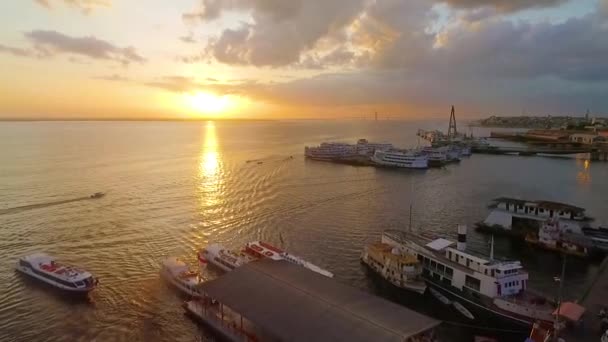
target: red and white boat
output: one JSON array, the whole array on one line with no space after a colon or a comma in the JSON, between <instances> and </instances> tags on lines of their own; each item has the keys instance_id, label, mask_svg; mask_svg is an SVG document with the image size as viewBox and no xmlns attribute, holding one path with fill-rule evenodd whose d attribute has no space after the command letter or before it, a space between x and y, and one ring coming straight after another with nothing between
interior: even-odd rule
<instances>
[{"instance_id":1,"label":"red and white boat","mask_svg":"<svg viewBox=\"0 0 608 342\"><path fill-rule=\"evenodd\" d=\"M87 293L95 288L99 281L90 273L86 271L78 269L74 267L58 263L54 258L44 253L35 253L30 255L22 257L17 264L16 269L21 272L55 287L67 291L77 293Z\"/></svg>"},{"instance_id":2,"label":"red and white boat","mask_svg":"<svg viewBox=\"0 0 608 342\"><path fill-rule=\"evenodd\" d=\"M246 244L242 252L231 251L217 244L213 244L203 249L198 254L198 258L202 268L209 263L225 271L229 271L252 261L267 258L275 260L284 260L303 267L320 274L329 277L333 277L332 273L297 256L288 253L270 244L260 241L254 241Z\"/></svg>"}]
</instances>

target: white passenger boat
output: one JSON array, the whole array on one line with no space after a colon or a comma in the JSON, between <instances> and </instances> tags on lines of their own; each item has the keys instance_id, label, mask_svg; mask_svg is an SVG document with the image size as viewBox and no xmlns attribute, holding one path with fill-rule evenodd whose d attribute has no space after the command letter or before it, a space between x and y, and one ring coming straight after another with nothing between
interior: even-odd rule
<instances>
[{"instance_id":1,"label":"white passenger boat","mask_svg":"<svg viewBox=\"0 0 608 342\"><path fill-rule=\"evenodd\" d=\"M67 291L75 293L87 293L95 288L99 281L89 272L70 266L58 263L54 258L44 253L35 253L30 255L22 257L17 264L16 269L24 274L28 275L54 287Z\"/></svg>"},{"instance_id":2,"label":"white passenger boat","mask_svg":"<svg viewBox=\"0 0 608 342\"><path fill-rule=\"evenodd\" d=\"M186 263L175 257L168 257L163 261L161 269L161 276L170 283L182 292L193 297L199 295L197 286L201 281L199 274L190 270Z\"/></svg>"},{"instance_id":3,"label":"white passenger boat","mask_svg":"<svg viewBox=\"0 0 608 342\"><path fill-rule=\"evenodd\" d=\"M250 262L256 259L242 252L235 251L225 248L219 244L211 244L199 251L198 256L199 263L202 268L210 264L224 271L228 272L249 262Z\"/></svg>"},{"instance_id":4,"label":"white passenger boat","mask_svg":"<svg viewBox=\"0 0 608 342\"><path fill-rule=\"evenodd\" d=\"M305 147L305 155L307 158L321 160L330 160L340 158L350 157L358 154L356 146L352 144L332 142L327 142L325 143L321 143L319 146Z\"/></svg>"},{"instance_id":5,"label":"white passenger boat","mask_svg":"<svg viewBox=\"0 0 608 342\"><path fill-rule=\"evenodd\" d=\"M445 165L447 162L447 153L445 148L440 148L426 147L422 149L422 153L426 154L428 157L428 165L434 167L439 167Z\"/></svg>"},{"instance_id":6,"label":"white passenger boat","mask_svg":"<svg viewBox=\"0 0 608 342\"><path fill-rule=\"evenodd\" d=\"M375 164L382 166L417 169L424 169L428 168L428 156L425 154L415 150L406 150L390 149L392 150L380 151L376 151L371 159Z\"/></svg>"},{"instance_id":7,"label":"white passenger boat","mask_svg":"<svg viewBox=\"0 0 608 342\"><path fill-rule=\"evenodd\" d=\"M207 264L211 264L227 272L232 270L245 264L259 259L268 258L275 260L284 260L303 267L320 274L329 277L333 277L332 273L297 256L288 253L270 244L260 241L254 241L246 244L245 248L240 252L229 250L218 244L212 244L203 249L198 253L198 257L201 267L205 267Z\"/></svg>"},{"instance_id":8,"label":"white passenger boat","mask_svg":"<svg viewBox=\"0 0 608 342\"><path fill-rule=\"evenodd\" d=\"M394 230L384 231L381 241L404 251L403 252L415 255L423 267L422 277L430 288L440 293L451 301L456 310L469 319L474 319L489 327L500 327L505 325L518 326L531 326L535 321L552 322L555 305L547 298L531 293L528 289L528 274L519 261L497 260L493 258L493 245L488 259L466 251L466 226L458 226L458 243L444 238L433 239L414 233Z\"/></svg>"},{"instance_id":9,"label":"white passenger boat","mask_svg":"<svg viewBox=\"0 0 608 342\"><path fill-rule=\"evenodd\" d=\"M389 143L378 143L370 142L366 139L360 139L357 141L356 148L357 154L362 155L366 155L371 156L377 151L382 151L392 149L393 145Z\"/></svg>"},{"instance_id":10,"label":"white passenger boat","mask_svg":"<svg viewBox=\"0 0 608 342\"><path fill-rule=\"evenodd\" d=\"M414 255L403 253L396 248L385 243L377 242L365 246L361 256L361 261L373 271L392 284L397 287L423 294L427 287L424 281L421 277L422 267L417 259Z\"/></svg>"}]
</instances>

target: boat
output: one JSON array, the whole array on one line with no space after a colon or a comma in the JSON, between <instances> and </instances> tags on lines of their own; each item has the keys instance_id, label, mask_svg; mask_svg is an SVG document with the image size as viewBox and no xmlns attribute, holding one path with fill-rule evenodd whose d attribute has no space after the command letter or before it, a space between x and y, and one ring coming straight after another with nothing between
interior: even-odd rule
<instances>
[{"instance_id":1,"label":"boat","mask_svg":"<svg viewBox=\"0 0 608 342\"><path fill-rule=\"evenodd\" d=\"M275 260L284 260L303 267L320 274L329 277L333 277L332 273L299 257L286 252L268 243L260 241L254 241L246 244L242 251L235 251L227 249L218 244L212 244L202 249L198 254L199 263L201 267L205 267L208 263L220 269L227 272L253 261L265 258L269 258Z\"/></svg>"},{"instance_id":2,"label":"boat","mask_svg":"<svg viewBox=\"0 0 608 342\"><path fill-rule=\"evenodd\" d=\"M439 300L442 303L446 305L451 305L452 303L449 299L438 291L432 288L428 288L428 289L432 296Z\"/></svg>"},{"instance_id":3,"label":"boat","mask_svg":"<svg viewBox=\"0 0 608 342\"><path fill-rule=\"evenodd\" d=\"M104 194L106 193L101 192L97 192L93 194L89 197L93 199L101 198L106 195Z\"/></svg>"},{"instance_id":4,"label":"boat","mask_svg":"<svg viewBox=\"0 0 608 342\"><path fill-rule=\"evenodd\" d=\"M453 303L457 302L460 304L452 304L461 315L481 325L498 328L508 326L529 328L535 321L552 322L555 304L545 297L534 294L527 288L529 275L518 260L498 260L493 257L493 243L489 258L466 251L466 226L460 225L458 229L458 238L457 242L448 239L397 230L386 230L382 236L382 241L407 253L415 255L423 267L422 277L426 282L432 295L431 289L443 295Z\"/></svg>"},{"instance_id":5,"label":"boat","mask_svg":"<svg viewBox=\"0 0 608 342\"><path fill-rule=\"evenodd\" d=\"M383 151L388 150L394 148L392 144L388 143L378 143L370 142L366 139L360 139L357 141L356 148L357 154L371 156L377 151Z\"/></svg>"},{"instance_id":6,"label":"boat","mask_svg":"<svg viewBox=\"0 0 608 342\"><path fill-rule=\"evenodd\" d=\"M446 150L447 160L449 162L460 162L461 160L461 155L462 151L461 148L456 145L451 144L453 145L443 146Z\"/></svg>"},{"instance_id":7,"label":"boat","mask_svg":"<svg viewBox=\"0 0 608 342\"><path fill-rule=\"evenodd\" d=\"M224 248L221 244L211 244L199 251L198 256L199 263L202 268L210 264L226 272L228 272L236 268L255 260L256 259L245 253Z\"/></svg>"},{"instance_id":8,"label":"boat","mask_svg":"<svg viewBox=\"0 0 608 342\"><path fill-rule=\"evenodd\" d=\"M373 271L395 286L404 289L423 294L427 287L421 276L422 268L415 256L409 254L403 253L396 248L384 243L377 242L365 246L361 256L361 261Z\"/></svg>"},{"instance_id":9,"label":"boat","mask_svg":"<svg viewBox=\"0 0 608 342\"><path fill-rule=\"evenodd\" d=\"M319 146L305 147L305 156L310 159L317 160L330 160L338 158L343 158L352 156L357 155L356 146L351 144L334 142L323 142Z\"/></svg>"},{"instance_id":10,"label":"boat","mask_svg":"<svg viewBox=\"0 0 608 342\"><path fill-rule=\"evenodd\" d=\"M428 157L428 167L440 167L446 164L448 160L447 159L447 154L444 148L426 147L422 149L422 153L426 154Z\"/></svg>"},{"instance_id":11,"label":"boat","mask_svg":"<svg viewBox=\"0 0 608 342\"><path fill-rule=\"evenodd\" d=\"M93 276L90 272L57 262L55 258L45 253L35 253L20 258L16 266L16 270L41 281L56 288L73 293L87 293L95 289L98 284L98 279Z\"/></svg>"},{"instance_id":12,"label":"boat","mask_svg":"<svg viewBox=\"0 0 608 342\"><path fill-rule=\"evenodd\" d=\"M592 245L591 241L580 235L581 239L575 240L576 235L570 237L570 238L560 231L559 221L552 219L551 220L547 220L539 230L537 235L533 233L528 233L525 240L530 245L551 251L580 257L587 257L589 254L589 249Z\"/></svg>"},{"instance_id":13,"label":"boat","mask_svg":"<svg viewBox=\"0 0 608 342\"><path fill-rule=\"evenodd\" d=\"M246 244L244 252L247 253L257 259L268 258L275 260L285 260L289 262L303 267L320 274L330 278L334 277L332 273L299 257L289 253L277 247L262 241L254 241Z\"/></svg>"},{"instance_id":14,"label":"boat","mask_svg":"<svg viewBox=\"0 0 608 342\"><path fill-rule=\"evenodd\" d=\"M200 295L197 286L201 281L199 274L193 271L191 271L187 265L177 257L167 257L163 262L161 268L161 276L175 287L185 294L192 296L196 296Z\"/></svg>"},{"instance_id":15,"label":"boat","mask_svg":"<svg viewBox=\"0 0 608 342\"><path fill-rule=\"evenodd\" d=\"M593 252L608 253L608 229L593 227L589 224L593 219L585 214L585 209L570 204L541 200L524 200L505 197L493 199L489 207L491 211L484 221L477 224L477 231L510 236L524 240L527 236L538 236L541 228L547 220L555 220L558 224L563 239L580 244L588 248Z\"/></svg>"},{"instance_id":16,"label":"boat","mask_svg":"<svg viewBox=\"0 0 608 342\"><path fill-rule=\"evenodd\" d=\"M428 156L420 151L412 150L407 150L391 149L384 151L376 151L371 159L376 165L382 166L415 169L428 169Z\"/></svg>"}]
</instances>

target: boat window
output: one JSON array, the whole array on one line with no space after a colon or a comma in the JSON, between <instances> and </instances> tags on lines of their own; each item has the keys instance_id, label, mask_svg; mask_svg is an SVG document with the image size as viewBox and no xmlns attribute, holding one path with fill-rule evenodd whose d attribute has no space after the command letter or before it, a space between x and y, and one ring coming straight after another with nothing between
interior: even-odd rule
<instances>
[{"instance_id":1,"label":"boat window","mask_svg":"<svg viewBox=\"0 0 608 342\"><path fill-rule=\"evenodd\" d=\"M75 283L75 286L77 287L81 287L85 284L81 281L79 281Z\"/></svg>"},{"instance_id":2,"label":"boat window","mask_svg":"<svg viewBox=\"0 0 608 342\"><path fill-rule=\"evenodd\" d=\"M480 290L480 280L476 278L466 275L465 278L465 286L466 286L471 289L478 291Z\"/></svg>"},{"instance_id":3,"label":"boat window","mask_svg":"<svg viewBox=\"0 0 608 342\"><path fill-rule=\"evenodd\" d=\"M20 266L25 267L31 268L31 264L30 266L29 262L22 260L20 260Z\"/></svg>"},{"instance_id":4,"label":"boat window","mask_svg":"<svg viewBox=\"0 0 608 342\"><path fill-rule=\"evenodd\" d=\"M452 278L453 274L453 269L449 267L446 267L445 270L446 275L450 278Z\"/></svg>"},{"instance_id":5,"label":"boat window","mask_svg":"<svg viewBox=\"0 0 608 342\"><path fill-rule=\"evenodd\" d=\"M435 261L431 260L431 268L434 269L436 268L437 264Z\"/></svg>"},{"instance_id":6,"label":"boat window","mask_svg":"<svg viewBox=\"0 0 608 342\"><path fill-rule=\"evenodd\" d=\"M539 211L540 213L544 213L544 209L542 208L540 208Z\"/></svg>"}]
</instances>

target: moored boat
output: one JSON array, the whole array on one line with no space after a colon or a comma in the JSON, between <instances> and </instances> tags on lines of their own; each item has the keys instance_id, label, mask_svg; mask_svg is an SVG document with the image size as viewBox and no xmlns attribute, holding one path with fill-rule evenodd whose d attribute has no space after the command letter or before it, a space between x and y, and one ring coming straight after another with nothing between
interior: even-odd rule
<instances>
[{"instance_id":1,"label":"moored boat","mask_svg":"<svg viewBox=\"0 0 608 342\"><path fill-rule=\"evenodd\" d=\"M587 257L589 254L589 249L592 245L591 241L583 236L579 236L579 239L575 239L577 235L572 235L568 236L561 232L559 225L559 221L555 220L547 220L539 230L537 235L533 233L528 233L525 239L527 243L533 246L562 254L566 254L581 257Z\"/></svg>"},{"instance_id":2,"label":"moored boat","mask_svg":"<svg viewBox=\"0 0 608 342\"><path fill-rule=\"evenodd\" d=\"M275 260L284 260L303 267L328 277L333 277L332 273L299 257L286 252L268 243L260 241L254 241L246 244L242 251L235 251L227 249L218 244L212 244L202 249L198 254L199 262L202 268L209 263L227 272L253 261L261 259L268 258Z\"/></svg>"},{"instance_id":3,"label":"moored boat","mask_svg":"<svg viewBox=\"0 0 608 342\"><path fill-rule=\"evenodd\" d=\"M179 290L184 293L191 296L195 296L199 295L197 285L201 282L199 274L190 270L186 263L175 257L167 257L163 262L161 268L161 276Z\"/></svg>"},{"instance_id":4,"label":"moored boat","mask_svg":"<svg viewBox=\"0 0 608 342\"><path fill-rule=\"evenodd\" d=\"M442 238L432 238L409 232L391 230L383 232L382 241L417 257L423 266L422 276L430 287L429 292L437 292L449 299L456 310L469 320L473 320L488 327L515 326L531 326L535 321L552 322L555 305L547 298L534 294L527 289L528 275L519 261L495 260L491 251L489 259L466 251L466 226L459 226L458 243ZM442 298L435 293L434 297ZM451 247L456 243L456 248Z\"/></svg>"},{"instance_id":5,"label":"moored boat","mask_svg":"<svg viewBox=\"0 0 608 342\"><path fill-rule=\"evenodd\" d=\"M420 151L412 150L389 149L391 150L376 151L371 159L376 165L391 167L415 169L428 169L428 156Z\"/></svg>"},{"instance_id":6,"label":"moored boat","mask_svg":"<svg viewBox=\"0 0 608 342\"><path fill-rule=\"evenodd\" d=\"M365 246L361 256L361 261L373 271L377 273L383 278L395 286L401 288L423 294L427 287L421 276L422 268L419 262L415 256L400 251L394 247L384 243L377 242Z\"/></svg>"},{"instance_id":7,"label":"moored boat","mask_svg":"<svg viewBox=\"0 0 608 342\"><path fill-rule=\"evenodd\" d=\"M343 158L353 156L357 154L357 149L355 145L345 143L329 142L325 142L317 146L305 146L305 155L307 158L319 160L330 160L338 158Z\"/></svg>"},{"instance_id":8,"label":"moored boat","mask_svg":"<svg viewBox=\"0 0 608 342\"><path fill-rule=\"evenodd\" d=\"M20 258L16 266L16 270L27 275L59 289L74 293L87 293L96 288L98 281L90 272L57 262L55 258L43 253L35 253Z\"/></svg>"}]
</instances>

